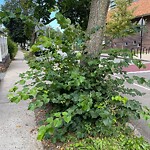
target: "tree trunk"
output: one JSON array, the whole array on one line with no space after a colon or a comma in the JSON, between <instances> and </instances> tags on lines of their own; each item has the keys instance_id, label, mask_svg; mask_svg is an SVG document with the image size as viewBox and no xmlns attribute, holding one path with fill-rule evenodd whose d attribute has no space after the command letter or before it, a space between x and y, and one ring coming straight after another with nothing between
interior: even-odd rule
<instances>
[{"instance_id":1,"label":"tree trunk","mask_svg":"<svg viewBox=\"0 0 150 150\"><path fill-rule=\"evenodd\" d=\"M89 18L87 32L90 33L91 33L91 32L94 28L96 29L97 27L98 31L94 31L96 32L90 35L90 39L87 43L87 50L89 54L91 54L98 55L102 47L102 44L104 35L104 31L106 23L106 19L109 5L110 0L92 0L91 3L90 13Z\"/></svg>"}]
</instances>

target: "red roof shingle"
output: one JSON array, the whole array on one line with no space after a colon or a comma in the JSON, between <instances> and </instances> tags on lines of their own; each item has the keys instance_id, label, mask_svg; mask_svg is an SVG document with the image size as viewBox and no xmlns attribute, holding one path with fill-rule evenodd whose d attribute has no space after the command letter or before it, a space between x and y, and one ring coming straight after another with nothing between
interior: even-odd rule
<instances>
[{"instance_id":1,"label":"red roof shingle","mask_svg":"<svg viewBox=\"0 0 150 150\"><path fill-rule=\"evenodd\" d=\"M133 2L130 7L130 9L134 9L135 7L135 10L133 14L135 17L146 16L150 15L150 0L138 0L134 2Z\"/></svg>"}]
</instances>

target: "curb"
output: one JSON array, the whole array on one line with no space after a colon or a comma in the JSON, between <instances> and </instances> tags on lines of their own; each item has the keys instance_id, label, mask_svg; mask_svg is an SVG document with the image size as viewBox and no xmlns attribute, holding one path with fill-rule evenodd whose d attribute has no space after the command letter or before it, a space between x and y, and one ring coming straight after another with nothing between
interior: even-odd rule
<instances>
[{"instance_id":1,"label":"curb","mask_svg":"<svg viewBox=\"0 0 150 150\"><path fill-rule=\"evenodd\" d=\"M126 122L126 126L130 128L133 132L136 137L142 137L142 135L137 128L134 127L134 125L128 122L127 124Z\"/></svg>"}]
</instances>

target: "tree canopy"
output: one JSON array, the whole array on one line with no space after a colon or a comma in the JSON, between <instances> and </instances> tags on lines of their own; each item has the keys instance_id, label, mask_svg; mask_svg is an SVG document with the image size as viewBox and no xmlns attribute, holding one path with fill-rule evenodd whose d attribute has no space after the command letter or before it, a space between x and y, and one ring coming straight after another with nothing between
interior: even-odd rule
<instances>
[{"instance_id":1,"label":"tree canopy","mask_svg":"<svg viewBox=\"0 0 150 150\"><path fill-rule=\"evenodd\" d=\"M56 0L32 0L34 1L30 0L34 5L34 16L37 20L42 22L43 24L47 24L51 22L51 20L50 16L51 12L50 10L55 8L56 2Z\"/></svg>"},{"instance_id":2,"label":"tree canopy","mask_svg":"<svg viewBox=\"0 0 150 150\"><path fill-rule=\"evenodd\" d=\"M111 10L108 20L107 24L106 35L107 35L112 38L112 39L117 38L125 37L134 33L135 33L136 28L136 24L132 22L133 17L134 19L133 12L135 10L129 10L128 8L131 4L131 0L125 1L127 0L115 0L116 6L117 7L113 10Z\"/></svg>"},{"instance_id":3,"label":"tree canopy","mask_svg":"<svg viewBox=\"0 0 150 150\"><path fill-rule=\"evenodd\" d=\"M65 17L70 19L73 24L81 24L79 25L83 28L82 29L86 30L87 28L88 21L89 17L90 8L91 0L58 0L58 7L60 11Z\"/></svg>"},{"instance_id":4,"label":"tree canopy","mask_svg":"<svg viewBox=\"0 0 150 150\"><path fill-rule=\"evenodd\" d=\"M24 43L28 40L32 40L31 39L34 34L33 35L34 29L35 27L38 22L42 22L44 24L48 24L51 20L50 16L51 12L50 9L54 9L56 2L55 0L51 0L50 2L47 0L5 0L5 2L2 6L0 14L1 19L1 23L3 23L5 27L9 30L9 34L12 39L16 42L20 43Z\"/></svg>"},{"instance_id":5,"label":"tree canopy","mask_svg":"<svg viewBox=\"0 0 150 150\"><path fill-rule=\"evenodd\" d=\"M2 4L1 10L4 11L9 10L9 12L11 12L15 14L22 15L20 14L28 16L33 17L38 21L40 21L44 23L44 24L48 24L49 23L51 18L50 17L51 12L50 9L53 9L56 3L56 1L54 0L48 1L50 0L5 0L5 2L3 6Z\"/></svg>"},{"instance_id":6,"label":"tree canopy","mask_svg":"<svg viewBox=\"0 0 150 150\"><path fill-rule=\"evenodd\" d=\"M21 43L26 43L27 40L31 40L32 35L34 28L35 25L33 21L29 18L23 15L18 15L17 13L15 14L11 12L10 12L7 10L0 12L1 22L8 30L8 34L12 39L14 42Z\"/></svg>"},{"instance_id":7,"label":"tree canopy","mask_svg":"<svg viewBox=\"0 0 150 150\"><path fill-rule=\"evenodd\" d=\"M1 20L1 24L2 22L7 29L8 29L9 33L8 33L11 38L16 42L21 43L25 43L27 40L36 39L32 36L34 36L34 29L37 23L41 22L45 25L48 24L55 19L50 17L51 12L54 10L56 5L59 4L60 8L59 6L60 11L62 11L69 12L65 11L66 5L68 10L69 7L75 6L75 1L70 3L69 1L64 1L60 2L59 0L58 4L55 0L48 1L50 0L5 0L5 3L2 5L0 14ZM81 4L85 7L84 3L80 1L79 3L78 1L78 5L74 11L70 8L70 13L73 12L80 10L78 15L72 16L71 14L70 19L74 20L71 22L77 24L77 17L82 19L78 22L80 22L84 29L85 27L85 21L82 21L85 17L80 17L80 15L85 13L84 12L85 8L83 9L79 8ZM86 15L86 25L88 19L88 15ZM66 16L69 14L65 12Z\"/></svg>"}]
</instances>

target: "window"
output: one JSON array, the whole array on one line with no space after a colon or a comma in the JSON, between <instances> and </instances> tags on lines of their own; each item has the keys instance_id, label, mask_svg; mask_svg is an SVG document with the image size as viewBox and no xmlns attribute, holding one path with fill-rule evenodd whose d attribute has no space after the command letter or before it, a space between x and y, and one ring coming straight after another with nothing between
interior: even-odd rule
<instances>
[{"instance_id":1,"label":"window","mask_svg":"<svg viewBox=\"0 0 150 150\"><path fill-rule=\"evenodd\" d=\"M138 43L135 41L133 41L133 45L136 45Z\"/></svg>"},{"instance_id":2,"label":"window","mask_svg":"<svg viewBox=\"0 0 150 150\"><path fill-rule=\"evenodd\" d=\"M106 44L105 40L103 40L102 45L105 45Z\"/></svg>"},{"instance_id":3,"label":"window","mask_svg":"<svg viewBox=\"0 0 150 150\"><path fill-rule=\"evenodd\" d=\"M129 43L125 42L125 46L128 46L128 44Z\"/></svg>"},{"instance_id":4,"label":"window","mask_svg":"<svg viewBox=\"0 0 150 150\"><path fill-rule=\"evenodd\" d=\"M137 46L137 47L141 47L141 46L140 42Z\"/></svg>"},{"instance_id":5,"label":"window","mask_svg":"<svg viewBox=\"0 0 150 150\"><path fill-rule=\"evenodd\" d=\"M109 8L114 8L116 5L114 0L110 0L110 4Z\"/></svg>"}]
</instances>

